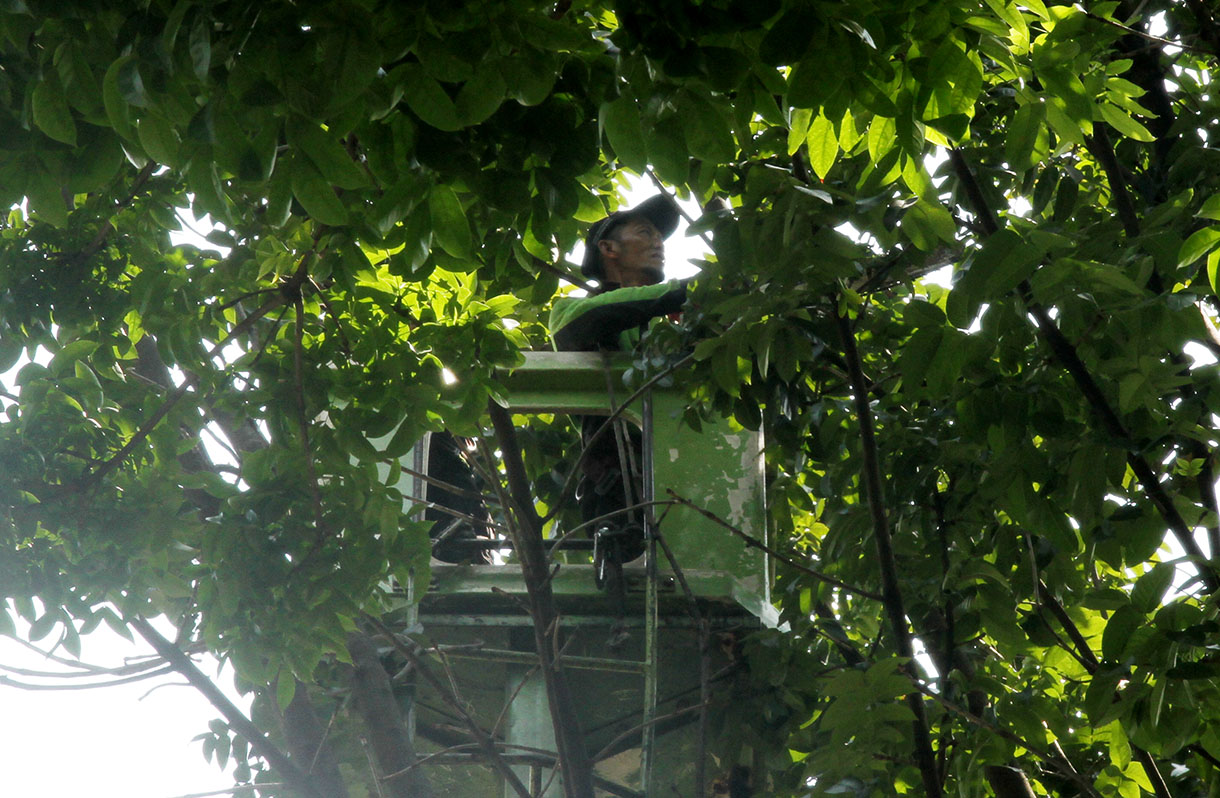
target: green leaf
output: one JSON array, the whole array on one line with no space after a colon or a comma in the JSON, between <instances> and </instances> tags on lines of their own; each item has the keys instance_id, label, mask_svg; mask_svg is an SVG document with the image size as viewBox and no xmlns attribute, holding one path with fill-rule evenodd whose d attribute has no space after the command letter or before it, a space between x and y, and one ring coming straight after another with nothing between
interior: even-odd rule
<instances>
[{"instance_id":1,"label":"green leaf","mask_svg":"<svg viewBox=\"0 0 1220 798\"><path fill-rule=\"evenodd\" d=\"M657 174L663 180L675 185L685 184L689 177L690 156L681 125L677 119L671 116L658 121L650 133L648 140L648 152L649 160ZM604 214L598 203L598 215L591 221L595 221ZM580 221L590 221L576 216Z\"/></svg>"},{"instance_id":2,"label":"green leaf","mask_svg":"<svg viewBox=\"0 0 1220 798\"><path fill-rule=\"evenodd\" d=\"M103 102L107 117L111 125L118 134L124 138L131 140L136 138L135 129L131 122L128 104L120 89L118 80L120 72L134 59L134 55L127 55L117 59L110 65L105 74L102 86Z\"/></svg>"},{"instance_id":3,"label":"green leaf","mask_svg":"<svg viewBox=\"0 0 1220 798\"><path fill-rule=\"evenodd\" d=\"M1178 268L1189 266L1202 257L1220 246L1220 227L1206 227L1197 231L1187 238L1178 251Z\"/></svg>"},{"instance_id":4,"label":"green leaf","mask_svg":"<svg viewBox=\"0 0 1220 798\"><path fill-rule=\"evenodd\" d=\"M59 621L61 617L61 612L57 610L49 610L31 624L28 631L27 637L30 642L35 642L47 636Z\"/></svg>"},{"instance_id":5,"label":"green leaf","mask_svg":"<svg viewBox=\"0 0 1220 798\"><path fill-rule=\"evenodd\" d=\"M986 278L985 289L986 297L998 297L1006 294L1032 275L1045 256L1045 249L1023 239L1003 253L999 263L995 264Z\"/></svg>"},{"instance_id":6,"label":"green leaf","mask_svg":"<svg viewBox=\"0 0 1220 798\"><path fill-rule=\"evenodd\" d=\"M34 89L32 99L32 110L34 122L46 135L55 140L75 147L77 136L77 128L62 86L55 70L49 70L44 80L38 83Z\"/></svg>"},{"instance_id":7,"label":"green leaf","mask_svg":"<svg viewBox=\"0 0 1220 798\"><path fill-rule=\"evenodd\" d=\"M416 65L407 65L402 83L404 98L409 108L426 124L444 131L456 131L464 125L456 106L437 80Z\"/></svg>"},{"instance_id":8,"label":"green leaf","mask_svg":"<svg viewBox=\"0 0 1220 798\"><path fill-rule=\"evenodd\" d=\"M916 328L925 327L941 327L947 322L944 312L937 306L925 300L916 298L907 303L903 312L903 322Z\"/></svg>"},{"instance_id":9,"label":"green leaf","mask_svg":"<svg viewBox=\"0 0 1220 798\"><path fill-rule=\"evenodd\" d=\"M678 97L679 115L683 122L683 130L692 156L714 164L730 162L733 158L736 150L728 119L721 108L703 97L689 92L685 92Z\"/></svg>"},{"instance_id":10,"label":"green leaf","mask_svg":"<svg viewBox=\"0 0 1220 798\"><path fill-rule=\"evenodd\" d=\"M176 132L167 121L155 114L150 113L141 118L137 125L137 133L140 144L146 153L154 162L170 166L176 165L180 143Z\"/></svg>"},{"instance_id":11,"label":"green leaf","mask_svg":"<svg viewBox=\"0 0 1220 798\"><path fill-rule=\"evenodd\" d=\"M178 0L173 9L167 18L161 36L161 43L165 52L172 53L175 47L178 34L186 13L190 8L192 4L189 0Z\"/></svg>"},{"instance_id":12,"label":"green leaf","mask_svg":"<svg viewBox=\"0 0 1220 798\"><path fill-rule=\"evenodd\" d=\"M647 155L643 138L640 114L633 98L626 94L611 102L603 104L601 108L601 125L618 161L625 166L638 173L643 173L647 164Z\"/></svg>"},{"instance_id":13,"label":"green leaf","mask_svg":"<svg viewBox=\"0 0 1220 798\"><path fill-rule=\"evenodd\" d=\"M839 146L842 151L846 153L850 152L856 145L863 136L865 132L858 128L857 120L852 113L850 109L844 111L844 115L839 125Z\"/></svg>"},{"instance_id":14,"label":"green leaf","mask_svg":"<svg viewBox=\"0 0 1220 798\"><path fill-rule=\"evenodd\" d=\"M292 674L286 670L281 670L276 680L276 702L279 706L279 711L283 711L288 709L288 705L293 703L293 697L296 693L296 681ZM228 729L224 730L227 736Z\"/></svg>"},{"instance_id":15,"label":"green leaf","mask_svg":"<svg viewBox=\"0 0 1220 798\"><path fill-rule=\"evenodd\" d=\"M1220 221L1220 192L1212 195L1205 200L1199 211L1196 214L1196 216L1213 220Z\"/></svg>"},{"instance_id":16,"label":"green leaf","mask_svg":"<svg viewBox=\"0 0 1220 798\"><path fill-rule=\"evenodd\" d=\"M1132 605L1142 612L1150 614L1159 606L1166 591L1172 582L1175 570L1170 563L1159 563L1136 581L1131 593Z\"/></svg>"},{"instance_id":17,"label":"green leaf","mask_svg":"<svg viewBox=\"0 0 1220 798\"><path fill-rule=\"evenodd\" d=\"M434 240L442 250L456 258L467 260L471 259L473 243L469 223L460 201L454 191L445 184L434 186L429 196L429 209Z\"/></svg>"},{"instance_id":18,"label":"green leaf","mask_svg":"<svg viewBox=\"0 0 1220 798\"><path fill-rule=\"evenodd\" d=\"M893 118L881 116L874 116L868 132L868 149L870 157L874 163L878 162L883 156L891 151L896 144L897 136L896 122Z\"/></svg>"},{"instance_id":19,"label":"green leaf","mask_svg":"<svg viewBox=\"0 0 1220 798\"><path fill-rule=\"evenodd\" d=\"M484 62L471 79L464 84L456 99L457 111L464 125L474 125L485 121L497 110L507 97L507 85L503 76L495 64Z\"/></svg>"},{"instance_id":20,"label":"green leaf","mask_svg":"<svg viewBox=\"0 0 1220 798\"><path fill-rule=\"evenodd\" d=\"M917 394L921 392L924 377L938 350L944 337L944 328L940 326L925 326L920 328L910 337L902 348L898 363L898 370L902 377L902 390L908 394Z\"/></svg>"},{"instance_id":21,"label":"green leaf","mask_svg":"<svg viewBox=\"0 0 1220 798\"><path fill-rule=\"evenodd\" d=\"M838 141L832 123L820 113L813 121L809 129L807 141L811 166L819 178L824 180L834 163L838 153Z\"/></svg>"},{"instance_id":22,"label":"green leaf","mask_svg":"<svg viewBox=\"0 0 1220 798\"><path fill-rule=\"evenodd\" d=\"M334 189L311 163L303 159L294 159L291 168L291 183L293 195L311 218L322 224L336 226L346 224L348 220L347 209L335 193Z\"/></svg>"},{"instance_id":23,"label":"green leaf","mask_svg":"<svg viewBox=\"0 0 1220 798\"><path fill-rule=\"evenodd\" d=\"M1008 126L1008 131L1004 142L1006 160L1012 168L1022 172L1041 159L1035 157L1035 151L1038 147L1040 136L1045 139L1045 110L1041 104L1036 102L1023 105L1017 110ZM1045 150L1045 143L1041 149Z\"/></svg>"},{"instance_id":24,"label":"green leaf","mask_svg":"<svg viewBox=\"0 0 1220 798\"><path fill-rule=\"evenodd\" d=\"M532 58L509 58L501 61L509 95L525 106L532 106L540 104L551 94L558 72L554 64L545 57L537 55Z\"/></svg>"},{"instance_id":25,"label":"green leaf","mask_svg":"<svg viewBox=\"0 0 1220 798\"><path fill-rule=\"evenodd\" d=\"M1021 4L1038 15L1041 19L1045 21L1050 19L1048 11L1042 0L1022 0Z\"/></svg>"},{"instance_id":26,"label":"green leaf","mask_svg":"<svg viewBox=\"0 0 1220 798\"><path fill-rule=\"evenodd\" d=\"M189 39L189 49L192 67L196 77L200 80L206 80L211 64L211 51L210 30L212 23L207 14L199 14L192 27Z\"/></svg>"},{"instance_id":27,"label":"green leaf","mask_svg":"<svg viewBox=\"0 0 1220 798\"><path fill-rule=\"evenodd\" d=\"M813 114L812 110L805 108L793 108L790 112L790 116L788 132L788 155L794 155L806 141Z\"/></svg>"},{"instance_id":28,"label":"green leaf","mask_svg":"<svg viewBox=\"0 0 1220 798\"><path fill-rule=\"evenodd\" d=\"M1155 136L1142 124L1134 119L1121 109L1109 102L1101 102L1099 108L1104 119L1121 134L1125 137L1144 142L1150 142L1155 140Z\"/></svg>"},{"instance_id":29,"label":"green leaf","mask_svg":"<svg viewBox=\"0 0 1220 798\"><path fill-rule=\"evenodd\" d=\"M216 164L208 159L196 158L189 166L187 172L189 189L195 193L197 207L210 215L218 221L226 224L230 222L229 207L218 176Z\"/></svg>"},{"instance_id":30,"label":"green leaf","mask_svg":"<svg viewBox=\"0 0 1220 798\"><path fill-rule=\"evenodd\" d=\"M31 208L38 217L56 227L62 227L68 222L68 208L63 195L61 182L42 168L37 167L29 174L26 191Z\"/></svg>"},{"instance_id":31,"label":"green leaf","mask_svg":"<svg viewBox=\"0 0 1220 798\"><path fill-rule=\"evenodd\" d=\"M1145 616L1132 607L1124 607L1117 610L1107 622L1103 633L1102 650L1104 660L1117 661L1121 659L1127 645L1136 629L1140 628L1145 623Z\"/></svg>"},{"instance_id":32,"label":"green leaf","mask_svg":"<svg viewBox=\"0 0 1220 798\"><path fill-rule=\"evenodd\" d=\"M1126 768L1131 761L1132 753L1129 741L1120 721L1114 720L1107 727L1109 734L1109 751L1111 762L1119 768Z\"/></svg>"},{"instance_id":33,"label":"green leaf","mask_svg":"<svg viewBox=\"0 0 1220 798\"><path fill-rule=\"evenodd\" d=\"M368 179L341 143L314 123L302 120L289 123L286 127L287 140L290 146L298 148L318 170L324 179L333 185L346 189L362 188L368 185Z\"/></svg>"},{"instance_id":34,"label":"green leaf","mask_svg":"<svg viewBox=\"0 0 1220 798\"><path fill-rule=\"evenodd\" d=\"M906 211L901 223L902 230L908 235L915 246L924 251L932 251L940 242L953 243L956 231L956 226L951 215L940 203L921 200Z\"/></svg>"}]
</instances>

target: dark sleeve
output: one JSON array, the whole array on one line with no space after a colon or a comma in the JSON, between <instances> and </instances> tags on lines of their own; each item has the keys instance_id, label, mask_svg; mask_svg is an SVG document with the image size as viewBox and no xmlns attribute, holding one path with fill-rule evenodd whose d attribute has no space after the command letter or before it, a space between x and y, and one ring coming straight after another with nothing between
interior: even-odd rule
<instances>
[{"instance_id":1,"label":"dark sleeve","mask_svg":"<svg viewBox=\"0 0 1220 798\"><path fill-rule=\"evenodd\" d=\"M621 289L584 300L574 316L554 333L555 347L561 351L596 351L600 349L619 350L619 337L624 331L644 325L651 319L680 311L686 298L686 284L681 282L675 287L654 296L639 297L632 289Z\"/></svg>"}]
</instances>

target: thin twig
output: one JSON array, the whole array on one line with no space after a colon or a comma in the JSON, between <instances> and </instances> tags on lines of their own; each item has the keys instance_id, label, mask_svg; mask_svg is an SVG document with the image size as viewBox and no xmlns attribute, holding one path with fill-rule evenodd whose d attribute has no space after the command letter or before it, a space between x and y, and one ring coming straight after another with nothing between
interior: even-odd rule
<instances>
[{"instance_id":1,"label":"thin twig","mask_svg":"<svg viewBox=\"0 0 1220 798\"><path fill-rule=\"evenodd\" d=\"M618 743L640 732L650 726L701 710L705 707L702 703L679 709L665 715L655 717L645 722L636 725L624 731L609 742L597 753L591 759L595 762L601 761L602 759L615 753L615 749Z\"/></svg>"},{"instance_id":2,"label":"thin twig","mask_svg":"<svg viewBox=\"0 0 1220 798\"><path fill-rule=\"evenodd\" d=\"M1084 17L1099 22L1122 31L1127 34L1136 36L1143 39L1197 54L1208 56L1214 56L1209 50L1184 43L1180 41L1175 41L1144 32L1107 18L1098 15L1092 12L1084 11Z\"/></svg>"},{"instance_id":3,"label":"thin twig","mask_svg":"<svg viewBox=\"0 0 1220 798\"><path fill-rule=\"evenodd\" d=\"M528 790L508 765L502 759L491 738L478 724L465 708L455 693L445 688L445 686L416 654L415 650L405 642L378 618L365 614L365 619L381 633L396 651L414 665L415 669L432 687L438 694L460 717L490 763L521 798L531 798Z\"/></svg>"},{"instance_id":4,"label":"thin twig","mask_svg":"<svg viewBox=\"0 0 1220 798\"><path fill-rule=\"evenodd\" d=\"M372 780L377 793L378 798L386 798L382 784L391 777L381 773L373 753L370 749L370 745L366 736L362 734L359 737L362 751L365 755L369 770L372 776Z\"/></svg>"},{"instance_id":5,"label":"thin twig","mask_svg":"<svg viewBox=\"0 0 1220 798\"><path fill-rule=\"evenodd\" d=\"M152 177L159 165L151 161L137 173L127 197L119 202L114 207L114 211L99 229L92 240L86 247L70 256L69 261L81 263L99 252L115 229L113 221L119 214L133 203L143 185Z\"/></svg>"},{"instance_id":6,"label":"thin twig","mask_svg":"<svg viewBox=\"0 0 1220 798\"><path fill-rule=\"evenodd\" d=\"M984 719L938 694L912 678L912 683L916 690L941 705L946 709L979 727L1011 742L1033 753L1063 775L1077 784L1085 793L1093 798L1101 798L1089 780L1081 776L1071 762L1033 744L1002 727Z\"/></svg>"},{"instance_id":7,"label":"thin twig","mask_svg":"<svg viewBox=\"0 0 1220 798\"><path fill-rule=\"evenodd\" d=\"M433 486L440 488L459 497L485 501L489 498L481 492L465 489L422 472L403 465L395 460L382 460L381 462L391 468L397 467L400 471Z\"/></svg>"},{"instance_id":8,"label":"thin twig","mask_svg":"<svg viewBox=\"0 0 1220 798\"><path fill-rule=\"evenodd\" d=\"M852 594L876 601L883 601L882 595L849 584L801 564L708 511L669 489L669 494L679 503L692 509L726 529L744 541L746 545L758 549L800 572Z\"/></svg>"},{"instance_id":9,"label":"thin twig","mask_svg":"<svg viewBox=\"0 0 1220 798\"><path fill-rule=\"evenodd\" d=\"M540 521L544 524L554 518L566 503L568 491L572 488L576 478L581 472L581 467L591 452L593 446L611 427L614 421L629 407L657 383L693 359L693 353L686 355L668 366L646 381L626 398L621 405L606 417L601 426L584 442L582 451L562 485L556 506Z\"/></svg>"},{"instance_id":10,"label":"thin twig","mask_svg":"<svg viewBox=\"0 0 1220 798\"><path fill-rule=\"evenodd\" d=\"M159 667L163 660L159 657L151 655L138 657L125 658L126 665L114 667L97 666L78 660L57 656L50 652L45 651L32 643L18 638L10 638L11 641L53 662L92 673L115 675L122 675L154 667ZM136 659L142 660L136 663Z\"/></svg>"},{"instance_id":11,"label":"thin twig","mask_svg":"<svg viewBox=\"0 0 1220 798\"><path fill-rule=\"evenodd\" d=\"M578 288L591 292L596 290L594 286L575 276L566 270L555 266L540 258L534 257L532 260L533 265L539 269L545 271Z\"/></svg>"},{"instance_id":12,"label":"thin twig","mask_svg":"<svg viewBox=\"0 0 1220 798\"><path fill-rule=\"evenodd\" d=\"M267 760L294 788L310 798L326 798L317 791L312 779L299 769L293 761L277 747L273 745L252 721L244 715L190 659L184 652L164 637L144 618L137 616L128 621L133 629L151 645L158 654L168 661L173 668L186 678L189 683L205 696L222 715L230 727L246 739L257 754Z\"/></svg>"},{"instance_id":13,"label":"thin twig","mask_svg":"<svg viewBox=\"0 0 1220 798\"><path fill-rule=\"evenodd\" d=\"M659 190L669 198L678 212L688 225L694 225L695 221L678 203L674 195L666 187L650 167L645 172L658 190ZM713 245L709 237L704 232L700 231L697 234L708 248L712 249Z\"/></svg>"},{"instance_id":14,"label":"thin twig","mask_svg":"<svg viewBox=\"0 0 1220 798\"><path fill-rule=\"evenodd\" d=\"M156 426L173 408L199 381L198 373L188 372L183 382L157 409L120 449L96 469L85 477L86 485L95 485L117 467L152 431ZM250 315L234 326L207 354L208 360L220 353L228 343L251 327L260 319L272 310L285 302L283 295L275 295Z\"/></svg>"},{"instance_id":15,"label":"thin twig","mask_svg":"<svg viewBox=\"0 0 1220 798\"><path fill-rule=\"evenodd\" d=\"M7 676L0 675L0 685L17 688L29 691L73 691L112 687L141 681L174 672L173 668L167 665L156 670L122 678L107 681L84 684L38 684L19 681Z\"/></svg>"},{"instance_id":16,"label":"thin twig","mask_svg":"<svg viewBox=\"0 0 1220 798\"><path fill-rule=\"evenodd\" d=\"M302 294L298 291L293 299L296 321L294 333L293 380L294 397L297 413L297 424L307 471L307 485L313 507L316 532L320 538L324 535L323 510L322 499L313 455L311 450L304 385L303 366L303 346L304 308Z\"/></svg>"},{"instance_id":17,"label":"thin twig","mask_svg":"<svg viewBox=\"0 0 1220 798\"><path fill-rule=\"evenodd\" d=\"M529 680L538 672L539 666L535 664L525 673L520 682L507 699L492 728L491 733L493 737L498 734L501 727L507 716L507 712Z\"/></svg>"},{"instance_id":18,"label":"thin twig","mask_svg":"<svg viewBox=\"0 0 1220 798\"><path fill-rule=\"evenodd\" d=\"M259 782L248 784L237 784L230 787L212 791L175 796L172 798L210 798L214 796L226 795L231 794L239 790L244 790L255 788L260 790L285 787L289 784L282 782Z\"/></svg>"},{"instance_id":19,"label":"thin twig","mask_svg":"<svg viewBox=\"0 0 1220 798\"><path fill-rule=\"evenodd\" d=\"M307 280L317 293L317 298L334 324L340 340L340 345L344 354L349 360L353 357L352 352L352 347L348 338L343 329L339 314L335 311L321 286L311 277Z\"/></svg>"}]
</instances>

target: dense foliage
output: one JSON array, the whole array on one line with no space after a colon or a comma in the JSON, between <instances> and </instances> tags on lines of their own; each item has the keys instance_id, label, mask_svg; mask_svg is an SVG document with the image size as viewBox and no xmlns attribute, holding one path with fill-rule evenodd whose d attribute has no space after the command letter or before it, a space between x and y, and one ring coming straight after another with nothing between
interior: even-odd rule
<instances>
[{"instance_id":1,"label":"dense foliage","mask_svg":"<svg viewBox=\"0 0 1220 798\"><path fill-rule=\"evenodd\" d=\"M742 707L742 741L768 755L755 795L1029 794L1072 796L1207 795L1220 790L1220 673L1216 661L1219 520L1215 486L1217 372L1200 353L1220 351L1215 325L1220 223L1220 20L1204 0L1058 4L1052 0L828 0L328 2L14 0L0 4L0 204L13 208L0 228L0 367L8 369L0 443L0 631L14 631L13 613L31 622L30 637L78 652L79 633L165 614L192 640L233 661L245 682L287 708L295 685L348 658L356 619L379 613L383 580L426 574L427 536L374 466L402 454L428 429L481 434L497 368L513 366L522 348L547 347L546 309L573 269L562 261L589 223L614 208L626 175L643 175L711 207L695 225L713 245L682 328L653 338L657 353L694 349L690 419L721 414L767 434L775 530L792 558L854 589L781 568L778 600L788 626L745 643L759 703ZM218 224L209 248L170 244L170 232L205 214ZM230 452L221 462L201 442L212 435ZM209 749L231 751L223 723Z\"/></svg>"}]
</instances>

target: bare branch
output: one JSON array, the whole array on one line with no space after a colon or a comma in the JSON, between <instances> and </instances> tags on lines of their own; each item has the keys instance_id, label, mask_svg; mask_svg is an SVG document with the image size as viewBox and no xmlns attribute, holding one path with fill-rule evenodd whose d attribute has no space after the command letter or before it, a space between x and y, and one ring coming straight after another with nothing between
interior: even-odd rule
<instances>
[{"instance_id":1,"label":"bare branch","mask_svg":"<svg viewBox=\"0 0 1220 798\"><path fill-rule=\"evenodd\" d=\"M417 654L415 644L405 642L379 619L366 614L365 619L379 631L401 656L411 662L415 669L459 716L483 753L487 756L489 762L521 798L530 798L529 791L512 770L502 759L491 738L478 724L452 690L447 688L444 684L427 666Z\"/></svg>"}]
</instances>

